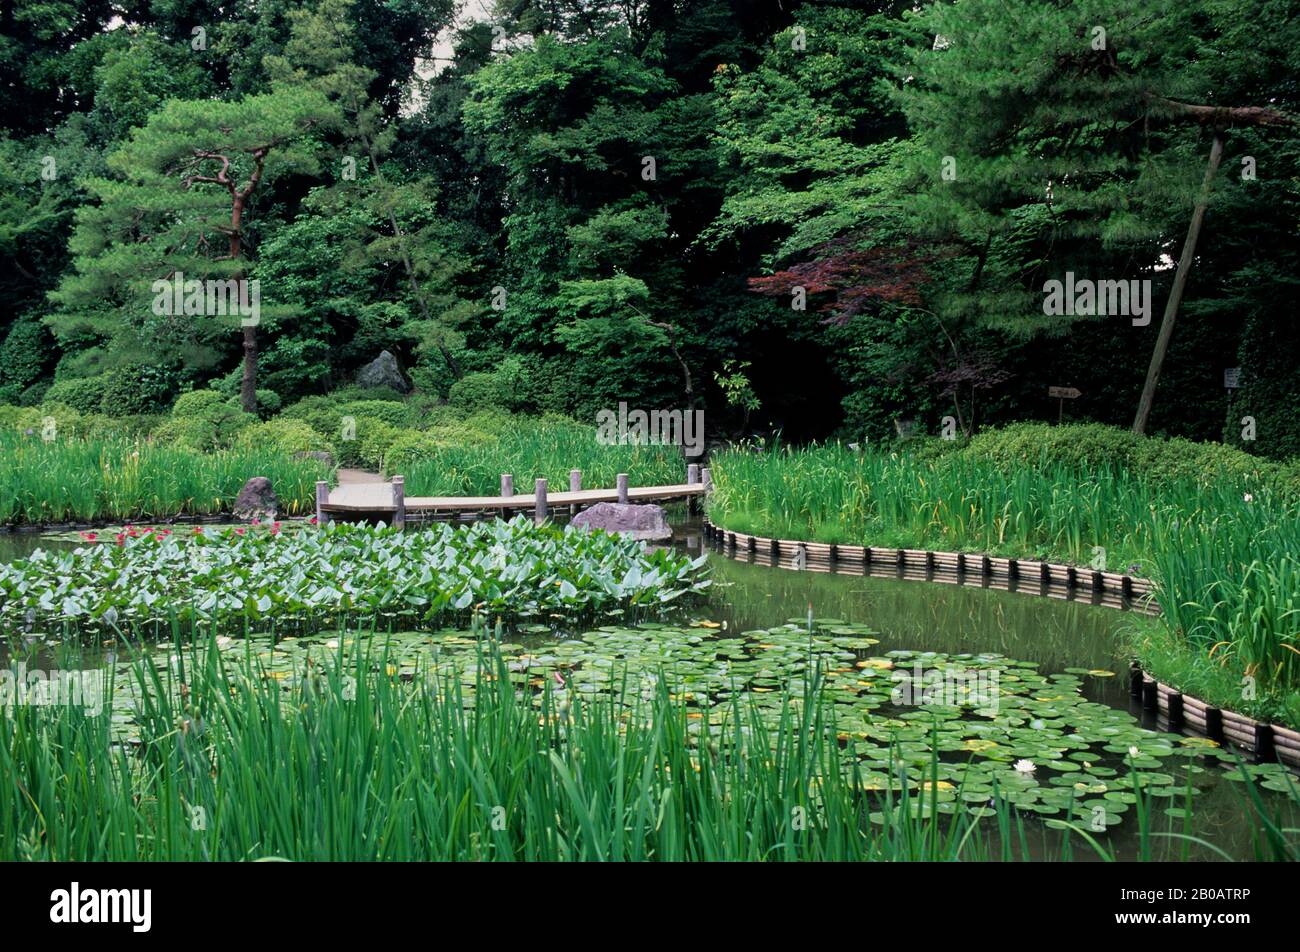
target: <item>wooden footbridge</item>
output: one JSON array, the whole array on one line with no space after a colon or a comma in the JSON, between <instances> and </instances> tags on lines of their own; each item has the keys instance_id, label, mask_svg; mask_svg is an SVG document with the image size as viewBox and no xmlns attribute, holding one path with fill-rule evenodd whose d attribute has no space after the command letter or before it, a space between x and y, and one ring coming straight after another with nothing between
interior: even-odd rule
<instances>
[{"instance_id":1,"label":"wooden footbridge","mask_svg":"<svg viewBox=\"0 0 1300 952\"><path fill-rule=\"evenodd\" d=\"M686 500L693 509L711 488L710 470L691 463L687 468L685 484L631 487L626 474L619 474L613 489L581 489L582 475L580 470L570 470L568 491L550 493L546 479L536 479L532 493L515 493L512 474L501 475L501 493L496 496L459 497L406 497L404 476L396 475L386 482L358 483L331 488L325 480L316 483L316 515L318 524L349 518L380 519L400 528L410 519L467 514L509 516L523 512L532 512L537 523L545 520L553 509L567 508L572 515L582 508L602 502L644 503Z\"/></svg>"}]
</instances>

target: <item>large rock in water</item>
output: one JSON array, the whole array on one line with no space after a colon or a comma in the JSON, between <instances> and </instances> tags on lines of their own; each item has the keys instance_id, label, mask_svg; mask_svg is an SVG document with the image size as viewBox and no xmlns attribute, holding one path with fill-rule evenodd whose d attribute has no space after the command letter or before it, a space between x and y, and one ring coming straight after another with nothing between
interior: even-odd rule
<instances>
[{"instance_id":1,"label":"large rock in water","mask_svg":"<svg viewBox=\"0 0 1300 952\"><path fill-rule=\"evenodd\" d=\"M238 518L248 521L274 521L279 511L279 501L268 478L259 476L248 480L237 496L232 513Z\"/></svg>"},{"instance_id":2,"label":"large rock in water","mask_svg":"<svg viewBox=\"0 0 1300 952\"><path fill-rule=\"evenodd\" d=\"M401 373L395 356L385 349L377 358L364 366L357 372L356 384L363 387L389 387L401 393L405 393L410 389Z\"/></svg>"},{"instance_id":3,"label":"large rock in water","mask_svg":"<svg viewBox=\"0 0 1300 952\"><path fill-rule=\"evenodd\" d=\"M582 511L571 520L571 525L588 529L600 529L610 533L627 533L639 540L656 541L671 538L672 533L666 519L665 511L661 506L648 504L626 504L602 502Z\"/></svg>"}]
</instances>

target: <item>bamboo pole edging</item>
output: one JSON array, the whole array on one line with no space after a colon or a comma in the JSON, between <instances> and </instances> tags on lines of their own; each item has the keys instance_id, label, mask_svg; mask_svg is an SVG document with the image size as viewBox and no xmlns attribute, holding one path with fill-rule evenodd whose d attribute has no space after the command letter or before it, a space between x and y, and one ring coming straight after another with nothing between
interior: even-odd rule
<instances>
[{"instance_id":1,"label":"bamboo pole edging","mask_svg":"<svg viewBox=\"0 0 1300 952\"><path fill-rule=\"evenodd\" d=\"M1077 567L1040 561L941 551L824 544L756 537L722 528L705 518L705 537L718 543L724 555L736 559L760 550L770 552L772 567L783 567L782 546L793 554L803 547L808 569L819 564L834 572L827 558L814 559L813 551L835 552L839 564L860 565L866 575L874 566L896 565L898 577L905 577L906 567L921 570L916 580L932 581L937 574L954 574L958 583L987 587L991 576L1028 583L1007 591L1042 595L1051 583L1063 584L1068 590L1121 596L1119 606L1098 601L1097 606L1139 611L1156 617L1161 612L1154 602L1152 581L1144 578L1090 570L1081 573ZM1166 715L1171 727L1191 727L1194 732L1221 743L1227 742L1251 751L1260 760L1276 760L1295 771L1300 771L1300 731L1254 719L1210 704L1154 679L1134 660L1131 669L1131 694L1150 710ZM1036 575L1039 581L1038 592L1027 591Z\"/></svg>"}]
</instances>

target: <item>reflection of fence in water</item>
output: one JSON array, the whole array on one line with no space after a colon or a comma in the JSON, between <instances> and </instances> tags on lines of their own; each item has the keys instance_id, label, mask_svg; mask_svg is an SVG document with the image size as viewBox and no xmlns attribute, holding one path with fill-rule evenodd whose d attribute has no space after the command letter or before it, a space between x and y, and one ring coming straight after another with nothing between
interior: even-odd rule
<instances>
[{"instance_id":1,"label":"reflection of fence in water","mask_svg":"<svg viewBox=\"0 0 1300 952\"><path fill-rule=\"evenodd\" d=\"M722 553L757 564L799 570L968 585L1038 595L1157 615L1160 610L1151 597L1150 581L1130 576L1040 561L936 551L832 544L772 539L727 531L706 521L705 528L707 539Z\"/></svg>"}]
</instances>

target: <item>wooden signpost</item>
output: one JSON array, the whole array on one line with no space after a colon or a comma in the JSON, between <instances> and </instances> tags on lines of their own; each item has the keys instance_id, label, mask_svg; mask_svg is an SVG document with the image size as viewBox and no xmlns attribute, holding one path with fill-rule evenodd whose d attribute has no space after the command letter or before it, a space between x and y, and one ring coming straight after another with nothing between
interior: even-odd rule
<instances>
[{"instance_id":1,"label":"wooden signpost","mask_svg":"<svg viewBox=\"0 0 1300 952\"><path fill-rule=\"evenodd\" d=\"M1077 388L1069 387L1061 387L1051 386L1048 391L1049 397L1058 399L1058 426L1062 421L1064 400L1069 399L1075 399L1081 396L1081 392Z\"/></svg>"}]
</instances>

